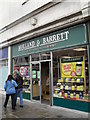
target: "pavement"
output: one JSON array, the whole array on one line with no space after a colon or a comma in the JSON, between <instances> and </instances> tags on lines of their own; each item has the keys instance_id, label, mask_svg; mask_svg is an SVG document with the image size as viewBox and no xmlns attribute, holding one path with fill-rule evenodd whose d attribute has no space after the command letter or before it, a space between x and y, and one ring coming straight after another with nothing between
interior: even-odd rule
<instances>
[{"instance_id":1,"label":"pavement","mask_svg":"<svg viewBox=\"0 0 90 120\"><path fill-rule=\"evenodd\" d=\"M0 108L1 108L0 112L1 110L0 114L3 114L1 115L0 116L0 117L5 118L12 118L12 119L13 120L13 118L18 118L18 119L21 118L60 118L58 119L65 118L81 118L90 119L89 114L87 112L83 112L75 110L65 108L61 107L51 106L44 104L38 103L40 102L32 101L24 100L23 102L24 106L25 107L21 108L20 109L19 98L17 102L16 110L12 110L11 105L11 99L9 99L8 105L6 109L3 106L5 99L5 94L0 93L0 101L3 101L1 102L0 103L2 103L2 106Z\"/></svg>"}]
</instances>

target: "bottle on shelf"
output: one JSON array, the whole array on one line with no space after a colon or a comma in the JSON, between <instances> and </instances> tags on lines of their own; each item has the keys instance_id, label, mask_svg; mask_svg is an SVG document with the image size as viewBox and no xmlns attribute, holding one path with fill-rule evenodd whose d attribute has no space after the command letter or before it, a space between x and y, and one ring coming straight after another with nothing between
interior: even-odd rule
<instances>
[{"instance_id":1,"label":"bottle on shelf","mask_svg":"<svg viewBox=\"0 0 90 120\"><path fill-rule=\"evenodd\" d=\"M70 92L68 90L67 95L68 93L67 97L70 98Z\"/></svg>"}]
</instances>

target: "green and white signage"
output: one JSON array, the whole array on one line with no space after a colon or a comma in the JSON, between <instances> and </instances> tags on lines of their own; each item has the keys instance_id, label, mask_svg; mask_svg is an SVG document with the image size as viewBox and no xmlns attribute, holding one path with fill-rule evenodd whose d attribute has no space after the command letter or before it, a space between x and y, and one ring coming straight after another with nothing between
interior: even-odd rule
<instances>
[{"instance_id":1,"label":"green and white signage","mask_svg":"<svg viewBox=\"0 0 90 120\"><path fill-rule=\"evenodd\" d=\"M78 45L82 45L87 43L88 42L87 40L86 33L87 35L86 26L85 24L82 25L80 25L73 27L62 30L59 30L55 32L44 35L36 38L25 41L21 43L17 44L13 46L12 47L12 57L21 56L23 55L37 53L47 51L58 49L60 49L74 46Z\"/></svg>"}]
</instances>

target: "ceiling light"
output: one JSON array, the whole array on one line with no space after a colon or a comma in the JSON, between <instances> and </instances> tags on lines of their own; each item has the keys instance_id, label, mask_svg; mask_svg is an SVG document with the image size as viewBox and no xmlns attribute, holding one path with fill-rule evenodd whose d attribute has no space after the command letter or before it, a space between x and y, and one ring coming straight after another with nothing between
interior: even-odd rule
<instances>
[{"instance_id":1,"label":"ceiling light","mask_svg":"<svg viewBox=\"0 0 90 120\"><path fill-rule=\"evenodd\" d=\"M72 50L79 51L85 51L87 49L83 48L76 48L78 49L74 49Z\"/></svg>"},{"instance_id":2,"label":"ceiling light","mask_svg":"<svg viewBox=\"0 0 90 120\"><path fill-rule=\"evenodd\" d=\"M69 56L63 56L63 58L72 58Z\"/></svg>"},{"instance_id":3,"label":"ceiling light","mask_svg":"<svg viewBox=\"0 0 90 120\"><path fill-rule=\"evenodd\" d=\"M42 54L42 56L50 56L50 54Z\"/></svg>"}]
</instances>

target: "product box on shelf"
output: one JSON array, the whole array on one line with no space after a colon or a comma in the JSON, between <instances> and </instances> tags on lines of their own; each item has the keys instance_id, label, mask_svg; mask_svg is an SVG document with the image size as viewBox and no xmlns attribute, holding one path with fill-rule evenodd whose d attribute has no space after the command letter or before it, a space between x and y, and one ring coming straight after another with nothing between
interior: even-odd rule
<instances>
[{"instance_id":1,"label":"product box on shelf","mask_svg":"<svg viewBox=\"0 0 90 120\"><path fill-rule=\"evenodd\" d=\"M65 93L64 96L64 98L67 98L67 93Z\"/></svg>"},{"instance_id":2,"label":"product box on shelf","mask_svg":"<svg viewBox=\"0 0 90 120\"><path fill-rule=\"evenodd\" d=\"M75 86L72 86L72 90L75 90Z\"/></svg>"},{"instance_id":3,"label":"product box on shelf","mask_svg":"<svg viewBox=\"0 0 90 120\"><path fill-rule=\"evenodd\" d=\"M73 93L70 93L70 98L73 98Z\"/></svg>"},{"instance_id":4,"label":"product box on shelf","mask_svg":"<svg viewBox=\"0 0 90 120\"><path fill-rule=\"evenodd\" d=\"M75 82L75 79L73 78L72 77L71 82Z\"/></svg>"},{"instance_id":5,"label":"product box on shelf","mask_svg":"<svg viewBox=\"0 0 90 120\"><path fill-rule=\"evenodd\" d=\"M58 95L60 98L62 96L62 92L61 91Z\"/></svg>"},{"instance_id":6,"label":"product box on shelf","mask_svg":"<svg viewBox=\"0 0 90 120\"><path fill-rule=\"evenodd\" d=\"M69 82L68 78L66 78L65 82Z\"/></svg>"},{"instance_id":7,"label":"product box on shelf","mask_svg":"<svg viewBox=\"0 0 90 120\"><path fill-rule=\"evenodd\" d=\"M77 79L77 83L80 83L80 79Z\"/></svg>"},{"instance_id":8,"label":"product box on shelf","mask_svg":"<svg viewBox=\"0 0 90 120\"><path fill-rule=\"evenodd\" d=\"M76 98L79 99L79 94L76 94Z\"/></svg>"}]
</instances>

